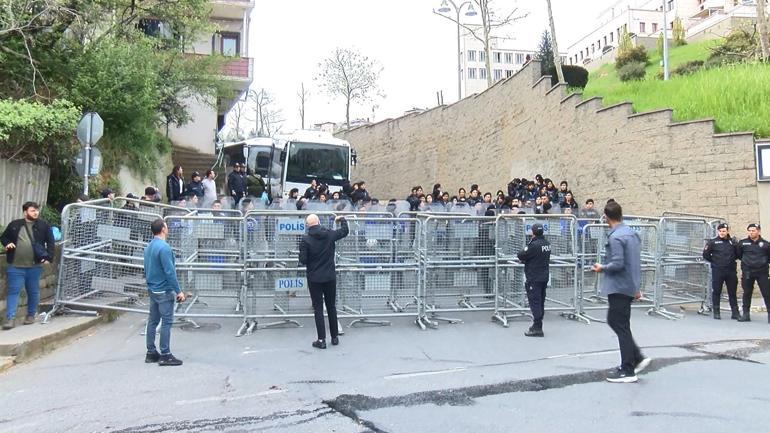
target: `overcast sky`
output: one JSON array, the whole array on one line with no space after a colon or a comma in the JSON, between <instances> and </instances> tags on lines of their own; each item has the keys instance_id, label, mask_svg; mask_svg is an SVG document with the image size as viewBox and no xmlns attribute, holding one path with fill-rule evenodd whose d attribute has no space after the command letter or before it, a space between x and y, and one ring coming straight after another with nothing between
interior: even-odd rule
<instances>
[{"instance_id":1,"label":"overcast sky","mask_svg":"<svg viewBox=\"0 0 770 433\"><path fill-rule=\"evenodd\" d=\"M351 118L372 118L372 106L377 105L373 121L397 117L413 107L431 107L436 105L436 91L443 91L445 104L456 101L456 26L449 21L434 15L431 10L440 6L440 0L258 0L252 15L249 55L255 59L253 89L265 88L275 96L285 119L283 130L290 131L300 127L297 92L301 82L312 92L306 106L306 126L326 121L344 122L344 99L333 100L320 89L314 78L318 71L318 64L336 47L351 47L380 62L384 68L379 83L385 97L361 106L352 106ZM598 14L618 0L552 0L559 44L561 52L594 27ZM516 39L509 43L524 49L536 49L539 37L548 24L545 0L496 0L492 3L503 12L515 7L530 14L506 32Z\"/></svg>"}]
</instances>

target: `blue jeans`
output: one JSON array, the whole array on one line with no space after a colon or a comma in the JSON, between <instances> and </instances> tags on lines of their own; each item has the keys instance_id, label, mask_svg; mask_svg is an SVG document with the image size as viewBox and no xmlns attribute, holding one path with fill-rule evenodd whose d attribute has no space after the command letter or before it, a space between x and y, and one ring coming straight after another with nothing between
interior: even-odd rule
<instances>
[{"instance_id":1,"label":"blue jeans","mask_svg":"<svg viewBox=\"0 0 770 433\"><path fill-rule=\"evenodd\" d=\"M36 266L29 268L19 268L9 264L7 268L7 286L8 284L6 320L10 321L14 318L18 304L19 297L22 287L26 287L27 299L27 316L35 316L38 305L40 293L39 284L40 277L43 270L42 266Z\"/></svg>"},{"instance_id":2,"label":"blue jeans","mask_svg":"<svg viewBox=\"0 0 770 433\"><path fill-rule=\"evenodd\" d=\"M150 292L150 302L149 315L146 332L146 344L148 352L158 352L155 345L156 329L159 323L161 323L160 332L160 353L163 355L170 354L170 336L174 313L175 298L176 294L172 290L161 294L158 294Z\"/></svg>"}]
</instances>

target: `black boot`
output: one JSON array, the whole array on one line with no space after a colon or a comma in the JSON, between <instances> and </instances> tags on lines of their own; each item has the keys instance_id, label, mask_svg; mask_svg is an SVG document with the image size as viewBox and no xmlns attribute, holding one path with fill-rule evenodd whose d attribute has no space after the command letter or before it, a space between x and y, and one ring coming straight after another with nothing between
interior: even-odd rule
<instances>
[{"instance_id":1,"label":"black boot","mask_svg":"<svg viewBox=\"0 0 770 433\"><path fill-rule=\"evenodd\" d=\"M544 334L542 329L542 325L538 326L539 325L533 325L527 330L529 331L525 331L524 335L528 337L544 337Z\"/></svg>"},{"instance_id":2,"label":"black boot","mask_svg":"<svg viewBox=\"0 0 770 433\"><path fill-rule=\"evenodd\" d=\"M742 315L737 319L739 323L740 322L749 322L751 321L750 314L748 311L744 311L743 315Z\"/></svg>"},{"instance_id":3,"label":"black boot","mask_svg":"<svg viewBox=\"0 0 770 433\"><path fill-rule=\"evenodd\" d=\"M715 308L713 311L713 318L717 320L721 320L721 313L719 308Z\"/></svg>"},{"instance_id":4,"label":"black boot","mask_svg":"<svg viewBox=\"0 0 770 433\"><path fill-rule=\"evenodd\" d=\"M731 319L734 320L738 320L740 316L740 315L739 311L737 307L733 307L732 310Z\"/></svg>"}]
</instances>

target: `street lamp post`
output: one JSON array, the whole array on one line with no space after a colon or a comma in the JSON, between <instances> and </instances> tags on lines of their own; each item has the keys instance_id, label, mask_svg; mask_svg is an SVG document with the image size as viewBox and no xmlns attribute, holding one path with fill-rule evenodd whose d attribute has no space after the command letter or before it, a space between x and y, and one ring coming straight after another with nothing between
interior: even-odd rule
<instances>
[{"instance_id":1,"label":"street lamp post","mask_svg":"<svg viewBox=\"0 0 770 433\"><path fill-rule=\"evenodd\" d=\"M668 44L668 32L667 9L667 1L663 0L663 54L662 52L663 59L664 81L667 81L669 78L669 74L668 53L669 49Z\"/></svg>"},{"instance_id":2,"label":"street lamp post","mask_svg":"<svg viewBox=\"0 0 770 433\"><path fill-rule=\"evenodd\" d=\"M437 12L441 14L450 13L453 9L457 15L455 21L457 29L457 66L458 80L457 84L458 90L458 100L462 99L462 74L461 59L462 55L461 48L461 43L460 16L462 10L467 4L468 8L465 15L471 17L477 14L473 8L471 1L465 1L458 6L453 0L443 0Z\"/></svg>"}]
</instances>

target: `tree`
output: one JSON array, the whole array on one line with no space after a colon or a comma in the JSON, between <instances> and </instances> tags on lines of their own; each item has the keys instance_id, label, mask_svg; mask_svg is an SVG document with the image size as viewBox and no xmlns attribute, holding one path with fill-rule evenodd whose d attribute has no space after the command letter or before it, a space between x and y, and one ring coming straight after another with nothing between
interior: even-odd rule
<instances>
[{"instance_id":1,"label":"tree","mask_svg":"<svg viewBox=\"0 0 770 433\"><path fill-rule=\"evenodd\" d=\"M336 48L331 55L319 64L319 71L316 78L320 86L324 88L331 97L341 97L345 99L346 113L345 111L346 126L350 129L350 107L352 103L362 103L372 99L376 96L382 96L379 90L378 81L383 68L377 61L370 58L353 49Z\"/></svg>"},{"instance_id":2,"label":"tree","mask_svg":"<svg viewBox=\"0 0 770 433\"><path fill-rule=\"evenodd\" d=\"M255 130L256 136L263 137L269 137L279 132L284 121L282 114L282 110L276 108L277 102L274 96L263 88L257 91L250 89L248 98L254 103L256 111L255 122Z\"/></svg>"},{"instance_id":3,"label":"tree","mask_svg":"<svg viewBox=\"0 0 770 433\"><path fill-rule=\"evenodd\" d=\"M494 6L494 0L470 0L476 7L481 20L481 24L465 24L459 21L454 17L440 13L434 10L433 13L460 25L463 28L474 38L483 44L485 52L485 65L487 72L487 80L488 86L492 85L494 81L491 64L492 51L491 50L492 42L498 39L507 39L507 37L497 35L498 31L528 16L528 13L520 11L519 8L514 8L507 13L499 13Z\"/></svg>"},{"instance_id":4,"label":"tree","mask_svg":"<svg viewBox=\"0 0 770 433\"><path fill-rule=\"evenodd\" d=\"M305 130L305 113L306 115L305 106L306 101L308 98L309 94L308 90L304 87L304 82L302 82L297 94L299 101L299 108L298 110L301 121L301 129Z\"/></svg>"},{"instance_id":5,"label":"tree","mask_svg":"<svg viewBox=\"0 0 770 433\"><path fill-rule=\"evenodd\" d=\"M757 25L759 33L761 52L761 60L765 61L770 59L770 42L768 39L768 30L767 19L765 9L765 0L758 0L756 5L757 9Z\"/></svg>"},{"instance_id":6,"label":"tree","mask_svg":"<svg viewBox=\"0 0 770 433\"><path fill-rule=\"evenodd\" d=\"M687 44L685 39L686 35L686 31L682 22L681 18L677 17L673 22L672 35L673 41L675 46L682 46Z\"/></svg>"},{"instance_id":7,"label":"tree","mask_svg":"<svg viewBox=\"0 0 770 433\"><path fill-rule=\"evenodd\" d=\"M550 34L548 30L545 30L541 36L541 40L534 58L540 61L541 67L541 75L546 75L548 71L555 67L554 56Z\"/></svg>"},{"instance_id":8,"label":"tree","mask_svg":"<svg viewBox=\"0 0 770 433\"><path fill-rule=\"evenodd\" d=\"M621 35L617 51L617 56L620 56L632 49L634 46L632 41L630 35L627 30L624 29Z\"/></svg>"},{"instance_id":9,"label":"tree","mask_svg":"<svg viewBox=\"0 0 770 433\"><path fill-rule=\"evenodd\" d=\"M246 138L246 134L244 131L244 123L253 120L248 118L247 113L254 110L248 105L249 99L245 100L240 100L234 105L229 114L229 122L230 130L226 137L226 141L238 141Z\"/></svg>"}]
</instances>

